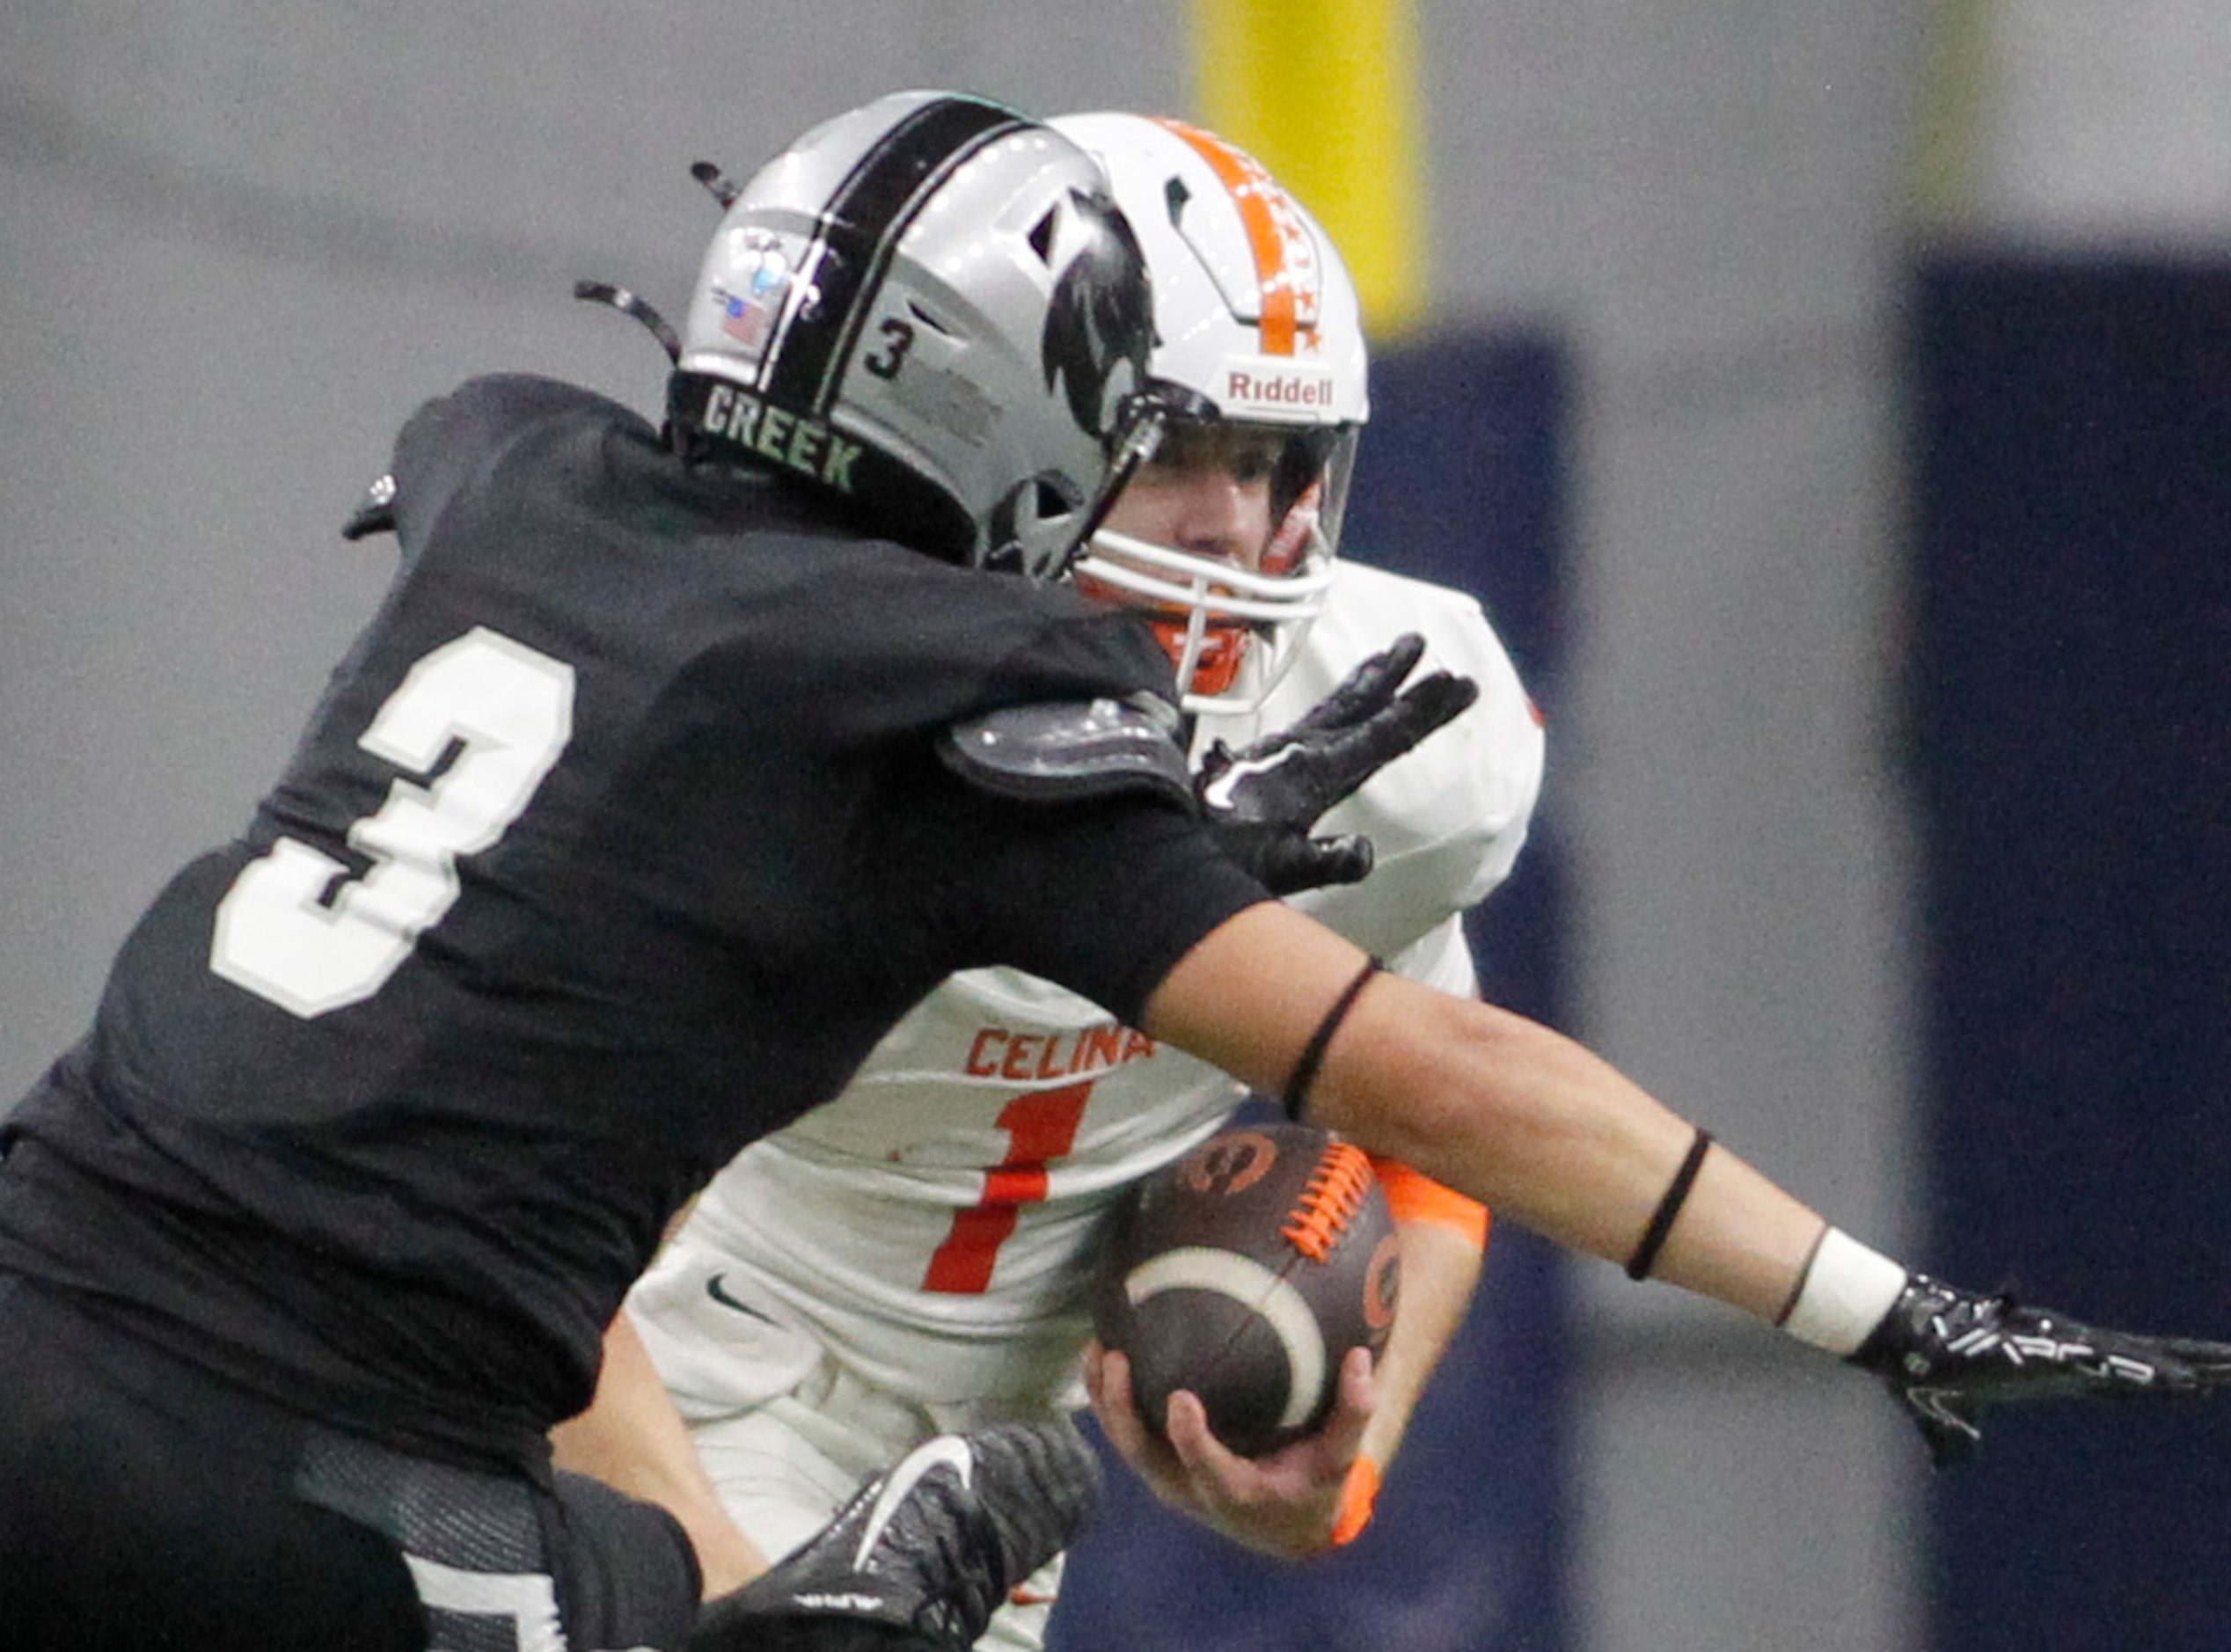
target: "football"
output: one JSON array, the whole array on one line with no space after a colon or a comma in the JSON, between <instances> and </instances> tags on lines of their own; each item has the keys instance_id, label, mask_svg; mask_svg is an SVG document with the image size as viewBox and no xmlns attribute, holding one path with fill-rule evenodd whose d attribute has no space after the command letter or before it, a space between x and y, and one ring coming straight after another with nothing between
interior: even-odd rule
<instances>
[{"instance_id":1,"label":"football","mask_svg":"<svg viewBox=\"0 0 2231 1652\"><path fill-rule=\"evenodd\" d=\"M1239 1454L1256 1458L1313 1432L1333 1408L1342 1358L1356 1345L1382 1351L1393 1317L1400 1268L1395 1228L1366 1153L1325 1130L1276 1123L1227 1129L1130 1191L1113 1225L1094 1305L1099 1340L1130 1358L1136 1410L1159 1435L1170 1394L1183 1388L1200 1398L1217 1438Z\"/></svg>"}]
</instances>

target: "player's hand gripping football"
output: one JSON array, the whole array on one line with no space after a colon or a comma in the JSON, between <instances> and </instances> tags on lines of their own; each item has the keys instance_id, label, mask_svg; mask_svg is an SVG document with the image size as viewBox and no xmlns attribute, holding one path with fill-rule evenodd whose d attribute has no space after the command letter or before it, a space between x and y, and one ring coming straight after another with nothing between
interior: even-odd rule
<instances>
[{"instance_id":1,"label":"player's hand gripping football","mask_svg":"<svg viewBox=\"0 0 2231 1652\"><path fill-rule=\"evenodd\" d=\"M961 1652L974 1645L1013 1587L1068 1546L1097 1502L1101 1487L1097 1458L1072 1424L1017 1423L931 1439L863 1487L821 1532L753 1583L704 1605L685 1652Z\"/></svg>"},{"instance_id":2,"label":"player's hand gripping football","mask_svg":"<svg viewBox=\"0 0 2231 1652\"><path fill-rule=\"evenodd\" d=\"M1430 674L1404 691L1401 685L1424 653L1423 639L1412 632L1357 666L1338 687L1292 726L1233 751L1219 740L1206 752L1196 779L1196 793L1225 850L1276 895L1361 880L1371 871L1373 852L1368 839L1357 836L1313 837L1317 819L1382 768L1467 709L1478 696L1474 680L1444 672Z\"/></svg>"},{"instance_id":3,"label":"player's hand gripping football","mask_svg":"<svg viewBox=\"0 0 2231 1652\"><path fill-rule=\"evenodd\" d=\"M1883 1378L1918 1425L1939 1468L1969 1457L1980 1440L1979 1413L1993 1406L2065 1398L2114 1398L2195 1394L2231 1384L2231 1344L2124 1333L2089 1327L2054 1312L2020 1305L2009 1295L1984 1297L1914 1274L1891 1312L1849 1361Z\"/></svg>"},{"instance_id":4,"label":"player's hand gripping football","mask_svg":"<svg viewBox=\"0 0 2231 1652\"><path fill-rule=\"evenodd\" d=\"M1376 1402L1369 1350L1351 1349L1341 1368L1338 1400L1317 1432L1255 1458L1239 1456L1216 1439L1198 1397L1182 1390L1170 1396L1162 1430L1152 1431L1136 1412L1125 1356L1094 1344L1087 1354L1086 1378L1096 1416L1110 1443L1160 1502L1250 1550L1284 1559L1303 1559L1331 1549L1349 1474Z\"/></svg>"}]
</instances>

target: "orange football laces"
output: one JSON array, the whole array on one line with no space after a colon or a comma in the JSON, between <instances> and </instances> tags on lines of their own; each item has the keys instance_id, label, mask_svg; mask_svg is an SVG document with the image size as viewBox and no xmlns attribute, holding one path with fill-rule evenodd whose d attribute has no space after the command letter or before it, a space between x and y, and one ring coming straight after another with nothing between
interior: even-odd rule
<instances>
[{"instance_id":1,"label":"orange football laces","mask_svg":"<svg viewBox=\"0 0 2231 1652\"><path fill-rule=\"evenodd\" d=\"M1318 1262L1327 1261L1364 1202L1374 1174L1367 1153L1350 1143L1335 1142L1328 1145L1281 1232L1305 1257Z\"/></svg>"}]
</instances>

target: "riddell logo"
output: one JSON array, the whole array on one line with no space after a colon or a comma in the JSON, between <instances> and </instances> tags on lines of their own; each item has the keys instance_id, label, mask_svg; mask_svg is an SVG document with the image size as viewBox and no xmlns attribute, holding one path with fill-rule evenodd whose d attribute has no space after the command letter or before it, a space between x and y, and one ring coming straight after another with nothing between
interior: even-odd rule
<instances>
[{"instance_id":1,"label":"riddell logo","mask_svg":"<svg viewBox=\"0 0 2231 1652\"><path fill-rule=\"evenodd\" d=\"M1334 384L1328 373L1294 371L1264 374L1232 370L1227 372L1225 399L1228 405L1284 409L1294 408L1328 407L1334 404Z\"/></svg>"}]
</instances>

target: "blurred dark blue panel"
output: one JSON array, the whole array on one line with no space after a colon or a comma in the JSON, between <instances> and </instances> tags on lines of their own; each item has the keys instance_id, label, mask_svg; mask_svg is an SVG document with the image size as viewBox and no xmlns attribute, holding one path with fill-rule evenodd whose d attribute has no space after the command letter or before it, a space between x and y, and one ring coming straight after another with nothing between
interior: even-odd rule
<instances>
[{"instance_id":1,"label":"blurred dark blue panel","mask_svg":"<svg viewBox=\"0 0 2231 1652\"><path fill-rule=\"evenodd\" d=\"M1469 927L1488 998L1552 1021L1563 1000L1557 934L1565 873L1558 831L1557 714L1564 646L1569 366L1558 343L1540 335L1445 339L1374 360L1372 418L1364 439L1342 550L1366 561L1467 590L1480 598L1548 724L1548 771L1533 833L1511 880L1477 910Z\"/></svg>"},{"instance_id":2,"label":"blurred dark blue panel","mask_svg":"<svg viewBox=\"0 0 2231 1652\"><path fill-rule=\"evenodd\" d=\"M1302 1646L1388 1652L1562 1652L1568 1646L1565 1290L1554 1251L1512 1227L1496 1233L1480 1297L1420 1409L1369 1531L1347 1551L1301 1567L1261 1560L1167 1515L1118 1467L1107 1515L1075 1551L1052 1639L1057 1652L1287 1652ZM1554 1020L1562 997L1557 924L1563 883L1555 817L1555 686L1560 649L1567 373L1560 351L1539 336L1445 339L1374 360L1372 420L1364 441L1343 552L1479 595L1550 720L1550 778L1534 833L1511 880L1483 905L1470 928L1489 998Z\"/></svg>"},{"instance_id":3,"label":"blurred dark blue panel","mask_svg":"<svg viewBox=\"0 0 2231 1652\"><path fill-rule=\"evenodd\" d=\"M2148 263L1958 259L1919 272L1910 347L1913 493L1910 742L1924 817L1927 1062L1934 1265L1967 1283L2016 1283L2029 1297L2101 1321L2231 1338L2231 269ZM2215 1652L2231 1645L2231 1596L2220 1579L2231 1473L2231 1400L2207 1406L2112 1413L2073 1406L2001 1418L1976 1466L1937 1482L1933 1501L1935 1644L1946 1652L2006 1647Z\"/></svg>"}]
</instances>

